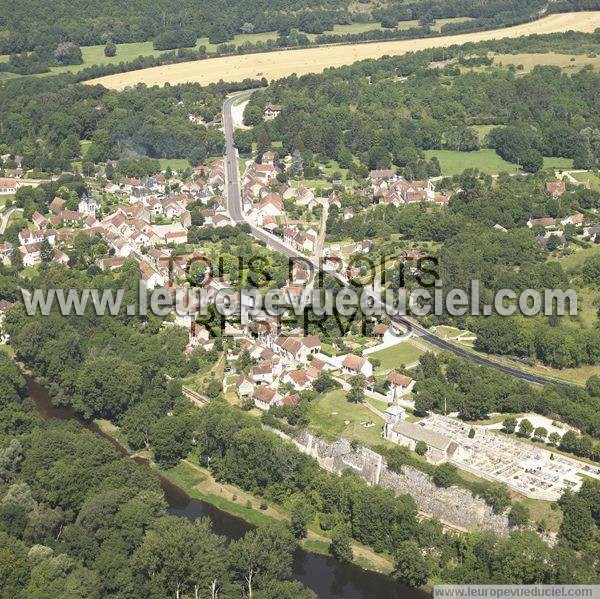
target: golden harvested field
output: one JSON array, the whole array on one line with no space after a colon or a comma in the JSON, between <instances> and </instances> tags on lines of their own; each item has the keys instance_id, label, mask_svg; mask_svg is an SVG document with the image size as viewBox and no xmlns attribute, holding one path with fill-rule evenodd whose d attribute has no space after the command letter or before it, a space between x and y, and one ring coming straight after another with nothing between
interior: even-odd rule
<instances>
[{"instance_id":1,"label":"golden harvested field","mask_svg":"<svg viewBox=\"0 0 600 599\"><path fill-rule=\"evenodd\" d=\"M140 83L150 85L176 84L190 82L207 84L219 81L239 81L244 79L266 77L269 81L295 73L299 75L322 72L326 67L337 67L353 63L360 60L381 57L385 55L399 55L413 51L502 38L576 30L590 33L600 26L600 11L589 12L567 13L551 15L542 19L508 28L432 38L330 46L225 57L161 66L103 77L87 82L101 84L109 88L120 89Z\"/></svg>"},{"instance_id":2,"label":"golden harvested field","mask_svg":"<svg viewBox=\"0 0 600 599\"><path fill-rule=\"evenodd\" d=\"M587 65L591 65L596 70L600 69L600 56L590 57L584 54L580 55L561 54L553 53L520 53L518 54L497 54L493 56L495 64L510 65L523 65L523 74L531 71L536 65L558 66L567 72L571 71L575 72Z\"/></svg>"}]
</instances>

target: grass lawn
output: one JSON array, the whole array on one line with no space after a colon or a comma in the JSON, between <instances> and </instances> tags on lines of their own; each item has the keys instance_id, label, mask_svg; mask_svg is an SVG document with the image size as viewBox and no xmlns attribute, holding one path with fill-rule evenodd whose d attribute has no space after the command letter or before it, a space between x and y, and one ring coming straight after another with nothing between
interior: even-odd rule
<instances>
[{"instance_id":1,"label":"grass lawn","mask_svg":"<svg viewBox=\"0 0 600 599\"><path fill-rule=\"evenodd\" d=\"M424 352L408 341L406 341L371 354L367 357L377 359L381 361L381 365L376 370L376 372L385 372L403 365L408 365L417 361Z\"/></svg>"},{"instance_id":2,"label":"grass lawn","mask_svg":"<svg viewBox=\"0 0 600 599\"><path fill-rule=\"evenodd\" d=\"M529 498L524 498L520 496L517 499L523 503L529 510L531 523L532 522L538 523L544 519L550 531L558 532L562 519L562 511L559 509L552 509L551 506L553 502Z\"/></svg>"},{"instance_id":3,"label":"grass lawn","mask_svg":"<svg viewBox=\"0 0 600 599\"><path fill-rule=\"evenodd\" d=\"M81 140L80 145L81 143L82 157L86 157L88 149L92 142L89 140Z\"/></svg>"},{"instance_id":4,"label":"grass lawn","mask_svg":"<svg viewBox=\"0 0 600 599\"><path fill-rule=\"evenodd\" d=\"M487 134L494 128L498 127L498 125L490 124L482 124L480 125L472 125L469 127L477 132L480 140L482 142Z\"/></svg>"},{"instance_id":5,"label":"grass lawn","mask_svg":"<svg viewBox=\"0 0 600 599\"><path fill-rule=\"evenodd\" d=\"M163 51L154 50L152 41L140 42L117 44L117 54L113 57L106 57L104 54L104 45L85 46L81 46L83 63L79 65L69 65L65 66L51 67L51 72L42 75L70 72L77 72L94 65L118 64L121 62L128 62L132 61L140 56L157 56L163 53Z\"/></svg>"},{"instance_id":6,"label":"grass lawn","mask_svg":"<svg viewBox=\"0 0 600 599\"><path fill-rule=\"evenodd\" d=\"M379 418L365 406L348 402L346 398L346 391L338 389L322 395L310 403L309 416L310 421L309 430L322 436L331 442L343 437L351 441L355 440L361 444L369 446L374 446L383 443L381 435L383 420ZM361 423L366 421L376 423L373 427L365 428ZM347 426L344 421L350 421Z\"/></svg>"},{"instance_id":7,"label":"grass lawn","mask_svg":"<svg viewBox=\"0 0 600 599\"><path fill-rule=\"evenodd\" d=\"M575 179L581 182L589 181L591 188L597 191L600 191L600 176L598 173L588 172L573 172L572 175Z\"/></svg>"},{"instance_id":8,"label":"grass lawn","mask_svg":"<svg viewBox=\"0 0 600 599\"><path fill-rule=\"evenodd\" d=\"M563 268L568 271L572 271L581 267L585 260L592 256L600 254L600 245L594 244L587 248L577 248L570 254L560 258L559 260Z\"/></svg>"},{"instance_id":9,"label":"grass lawn","mask_svg":"<svg viewBox=\"0 0 600 599\"><path fill-rule=\"evenodd\" d=\"M175 158L169 159L161 158L159 160L161 169L166 169L169 165L173 169L177 170L182 169L190 168L190 164L189 160L182 158Z\"/></svg>"},{"instance_id":10,"label":"grass lawn","mask_svg":"<svg viewBox=\"0 0 600 599\"><path fill-rule=\"evenodd\" d=\"M550 53L529 53L507 54L498 54L494 56L494 62L496 65L501 64L505 66L512 65L523 65L523 70L518 71L521 75L531 71L536 65L551 66L557 66L566 71L572 73L577 72L586 65L591 64L596 70L600 68L600 56L590 57L584 54L575 55L567 54Z\"/></svg>"},{"instance_id":11,"label":"grass lawn","mask_svg":"<svg viewBox=\"0 0 600 599\"><path fill-rule=\"evenodd\" d=\"M556 157L543 157L543 168L546 169L564 170L568 170L573 168L573 159L568 158Z\"/></svg>"},{"instance_id":12,"label":"grass lawn","mask_svg":"<svg viewBox=\"0 0 600 599\"><path fill-rule=\"evenodd\" d=\"M492 149L481 149L483 150L468 152L463 152L448 150L428 150L424 153L429 160L435 155L440 163L442 175L447 176L451 176L461 174L465 169L472 168L476 168L486 174L497 174L501 172L507 172L511 173L516 172L516 165L504 160Z\"/></svg>"},{"instance_id":13,"label":"grass lawn","mask_svg":"<svg viewBox=\"0 0 600 599\"><path fill-rule=\"evenodd\" d=\"M598 322L598 301L600 301L600 293L598 290L591 287L584 287L577 290L578 306L578 319L573 322L574 326L581 327L581 324L588 328L593 328Z\"/></svg>"},{"instance_id":14,"label":"grass lawn","mask_svg":"<svg viewBox=\"0 0 600 599\"><path fill-rule=\"evenodd\" d=\"M290 180L290 186L293 188L297 188L303 186L310 188L324 187L331 187L331 183L325 180L309 179L304 179L300 180Z\"/></svg>"}]
</instances>

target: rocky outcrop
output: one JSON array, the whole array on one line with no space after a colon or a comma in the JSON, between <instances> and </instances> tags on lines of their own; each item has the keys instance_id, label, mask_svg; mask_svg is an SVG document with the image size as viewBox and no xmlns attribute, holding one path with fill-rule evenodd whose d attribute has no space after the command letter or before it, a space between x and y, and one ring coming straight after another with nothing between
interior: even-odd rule
<instances>
[{"instance_id":1,"label":"rocky outcrop","mask_svg":"<svg viewBox=\"0 0 600 599\"><path fill-rule=\"evenodd\" d=\"M497 514L481 499L472 495L468 490L454 486L446 488L438 488L428 475L410 466L404 466L401 473L390 470L382 456L364 447L354 447L344 438L333 443L329 443L312 435L304 430L291 440L302 452L315 458L323 469L338 474L347 468L354 469L369 485L378 484L385 488L392 489L397 495L408 494L414 499L421 513L436 518L449 526L465 530L476 529L490 530L505 537L509 531L507 516Z\"/></svg>"}]
</instances>

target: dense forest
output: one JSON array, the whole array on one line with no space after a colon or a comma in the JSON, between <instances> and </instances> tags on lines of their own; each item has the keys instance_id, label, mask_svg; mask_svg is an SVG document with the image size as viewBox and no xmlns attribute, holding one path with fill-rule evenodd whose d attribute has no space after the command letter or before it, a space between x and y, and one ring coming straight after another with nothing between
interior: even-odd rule
<instances>
[{"instance_id":1,"label":"dense forest","mask_svg":"<svg viewBox=\"0 0 600 599\"><path fill-rule=\"evenodd\" d=\"M302 599L316 599L316 594L289 578L296 541L290 529L283 525L268 525L249 532L239 540L226 544L225 539L214 534L207 519L201 519L192 524L186 519L167 515L166 504L157 476L148 468L122 456L112 445L75 422L41 421L28 398L25 381L12 361L3 352L0 358L0 385L3 391L0 409L0 595L7 598L83 597L93 599L118 596L161 599L178 595L185 596L237 598L249 592L259 598L292 597Z\"/></svg>"},{"instance_id":2,"label":"dense forest","mask_svg":"<svg viewBox=\"0 0 600 599\"><path fill-rule=\"evenodd\" d=\"M209 122L220 113L223 99L227 93L242 86L252 86L252 82L230 85L220 84L204 87L194 84L174 87L152 88L139 87L120 93L109 91L102 87L71 84L67 76L39 79L24 79L5 82L0 88L0 145L5 153L22 155L22 168L48 172L71 171L71 160L81 157L82 152L80 140L91 140L85 156L87 163L104 162L109 159L132 158L143 156L158 158L185 157L200 164L208 155L221 155L224 141L219 128L192 123L187 116L192 113Z\"/></svg>"},{"instance_id":3,"label":"dense forest","mask_svg":"<svg viewBox=\"0 0 600 599\"><path fill-rule=\"evenodd\" d=\"M42 4L37 0L26 0L15 6L4 0L0 9L0 22L3 33L0 54L29 51L41 46L51 46L58 41L66 40L81 45L103 44L110 40L117 43L149 40L166 31L192 31L196 37L209 36L218 43L230 39L233 34L241 31L252 32L272 31L293 25L317 33L319 23L348 22L347 0L290 0L276 7L264 0L251 3L239 0L227 0L220 2L212 0L184 0L176 5L163 0L158 2L113 0L102 5L89 1L79 2L75 5L62 0Z\"/></svg>"},{"instance_id":4,"label":"dense forest","mask_svg":"<svg viewBox=\"0 0 600 599\"><path fill-rule=\"evenodd\" d=\"M255 125L254 139L264 144L269 140L282 141L285 153L312 152L326 160L337 159L342 167L357 169L354 158L372 169L396 166L409 177L421 178L435 167L423 162L423 151L432 149L475 150L486 144L507 160L520 164L524 170L534 172L542 168L542 156L558 156L573 159L577 168L590 168L599 163L600 147L595 141L600 125L600 75L587 68L570 77L554 67L536 67L531 73L521 76L510 70L494 68L484 73L461 69L460 61L443 69L426 67L432 53L418 53L413 55L366 61L338 69L331 69L322 75L291 76L273 83L266 92L257 92L245 112L246 124ZM261 123L259 117L261 108L268 102L279 104L285 108L274 121ZM482 139L470 125L495 125L486 139Z\"/></svg>"}]
</instances>

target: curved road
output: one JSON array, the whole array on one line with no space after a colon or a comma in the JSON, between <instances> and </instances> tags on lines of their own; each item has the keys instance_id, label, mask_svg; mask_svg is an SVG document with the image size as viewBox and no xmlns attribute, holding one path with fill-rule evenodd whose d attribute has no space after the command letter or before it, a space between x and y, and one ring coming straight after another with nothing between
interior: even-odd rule
<instances>
[{"instance_id":1,"label":"curved road","mask_svg":"<svg viewBox=\"0 0 600 599\"><path fill-rule=\"evenodd\" d=\"M266 244L270 248L292 258L307 260L306 256L284 243L277 237L255 226L248 221L243 213L237 150L234 144L233 135L234 129L232 113L232 107L241 97L249 95L256 90L249 90L227 98L223 106L223 125L225 137L225 147L226 151L225 160L227 205L231 217L235 223L249 225L252 235ZM486 366L529 383L543 385L548 383L568 385L568 383L547 377L526 372L514 367L498 363L488 358L472 353L449 342L430 332L413 319L405 316L397 316L390 319L394 322L411 331L429 344L479 365ZM348 285L347 281L337 276L344 285ZM315 261L311 260L316 268L320 267Z\"/></svg>"}]
</instances>

